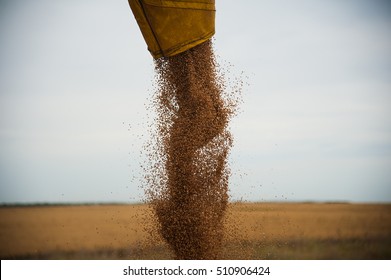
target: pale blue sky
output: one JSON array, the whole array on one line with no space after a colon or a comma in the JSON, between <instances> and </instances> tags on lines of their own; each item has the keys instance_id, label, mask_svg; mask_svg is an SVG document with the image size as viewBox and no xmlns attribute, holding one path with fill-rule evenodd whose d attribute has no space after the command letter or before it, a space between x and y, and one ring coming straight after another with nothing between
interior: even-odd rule
<instances>
[{"instance_id":1,"label":"pale blue sky","mask_svg":"<svg viewBox=\"0 0 391 280\"><path fill-rule=\"evenodd\" d=\"M235 141L230 158L233 174L230 187L232 199L293 201L310 200L318 201L391 202L391 3L385 0L246 0L242 1L216 0L217 12L215 46L220 59L233 64L233 75L243 72L250 86L245 86L240 115L233 120L231 125ZM153 62L126 0L31 1L23 0L0 0L0 203L29 202L135 202L143 198L140 183L143 173L140 168L142 144L147 140L148 113L145 105L153 91Z\"/></svg>"}]
</instances>

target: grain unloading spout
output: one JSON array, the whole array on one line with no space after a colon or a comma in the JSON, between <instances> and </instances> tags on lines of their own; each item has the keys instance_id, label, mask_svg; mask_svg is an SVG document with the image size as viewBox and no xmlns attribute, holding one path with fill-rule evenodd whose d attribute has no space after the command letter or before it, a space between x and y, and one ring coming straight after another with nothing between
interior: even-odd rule
<instances>
[{"instance_id":1,"label":"grain unloading spout","mask_svg":"<svg viewBox=\"0 0 391 280\"><path fill-rule=\"evenodd\" d=\"M150 52L154 58L173 56L189 49L210 39L215 34L215 0L172 0L168 1L164 0L128 0L131 8Z\"/></svg>"}]
</instances>

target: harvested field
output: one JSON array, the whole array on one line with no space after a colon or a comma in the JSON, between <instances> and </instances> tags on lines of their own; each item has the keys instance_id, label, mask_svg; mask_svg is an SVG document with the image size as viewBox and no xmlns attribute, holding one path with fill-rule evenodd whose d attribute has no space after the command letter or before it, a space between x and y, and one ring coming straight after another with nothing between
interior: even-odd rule
<instances>
[{"instance_id":1,"label":"harvested field","mask_svg":"<svg viewBox=\"0 0 391 280\"><path fill-rule=\"evenodd\" d=\"M235 203L229 205L227 223L233 233L225 239L223 258L232 259L391 259L391 204L277 203ZM0 258L5 259L171 259L173 255L165 244L153 237L153 243L144 229L150 225L147 213L150 209L145 205L93 205L89 206L44 206L0 207Z\"/></svg>"}]
</instances>

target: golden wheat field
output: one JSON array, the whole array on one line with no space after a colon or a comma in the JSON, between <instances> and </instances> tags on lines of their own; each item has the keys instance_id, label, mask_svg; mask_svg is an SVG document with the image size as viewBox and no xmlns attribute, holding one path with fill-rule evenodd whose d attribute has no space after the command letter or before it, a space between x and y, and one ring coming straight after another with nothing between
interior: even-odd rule
<instances>
[{"instance_id":1,"label":"golden wheat field","mask_svg":"<svg viewBox=\"0 0 391 280\"><path fill-rule=\"evenodd\" d=\"M391 204L308 203L234 203L229 206L226 225L227 233L221 258L226 259L391 259ZM0 258L5 259L169 259L174 258L169 249L151 230L151 216L147 205L97 205L71 206L33 206L13 207L9 206L0 208Z\"/></svg>"}]
</instances>

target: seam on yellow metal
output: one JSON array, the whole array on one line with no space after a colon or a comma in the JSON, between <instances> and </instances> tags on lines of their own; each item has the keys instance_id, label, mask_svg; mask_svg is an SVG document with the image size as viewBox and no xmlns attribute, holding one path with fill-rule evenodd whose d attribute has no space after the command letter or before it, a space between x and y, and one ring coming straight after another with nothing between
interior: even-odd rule
<instances>
[{"instance_id":1,"label":"seam on yellow metal","mask_svg":"<svg viewBox=\"0 0 391 280\"><path fill-rule=\"evenodd\" d=\"M215 1L216 0L143 0L141 1L145 2L158 5L163 5L168 2L177 2L188 3L205 4L210 4L214 5Z\"/></svg>"},{"instance_id":2,"label":"seam on yellow metal","mask_svg":"<svg viewBox=\"0 0 391 280\"><path fill-rule=\"evenodd\" d=\"M199 2L191 1L177 1L179 0L173 1L164 1L148 0L144 0L143 3L147 5L160 7L164 8L165 7L179 8L186 9L203 10L214 11L216 6L212 3Z\"/></svg>"},{"instance_id":3,"label":"seam on yellow metal","mask_svg":"<svg viewBox=\"0 0 391 280\"><path fill-rule=\"evenodd\" d=\"M152 53L155 59L163 56L165 57L172 56L178 54L182 52L181 49L185 47L187 50L189 45L193 47L199 44L208 40L213 36L215 32L210 32L194 40L188 41L165 50L164 52L161 51ZM194 44L194 46L192 46L190 45Z\"/></svg>"},{"instance_id":4,"label":"seam on yellow metal","mask_svg":"<svg viewBox=\"0 0 391 280\"><path fill-rule=\"evenodd\" d=\"M150 28L152 34L154 38L159 49L159 52L163 54L164 55L162 48L157 36L156 35L148 17L145 11L144 5L143 1L139 1L141 6L142 11L147 22Z\"/></svg>"}]
</instances>

